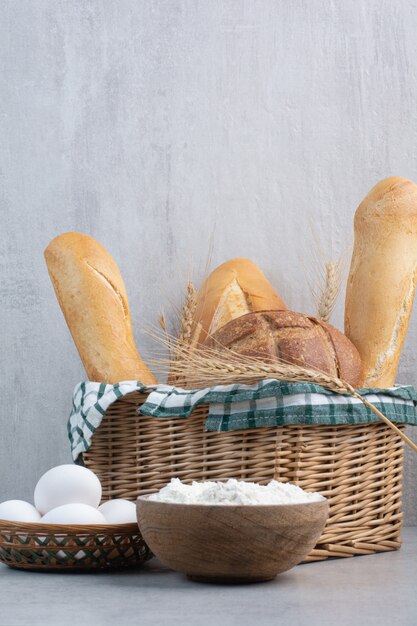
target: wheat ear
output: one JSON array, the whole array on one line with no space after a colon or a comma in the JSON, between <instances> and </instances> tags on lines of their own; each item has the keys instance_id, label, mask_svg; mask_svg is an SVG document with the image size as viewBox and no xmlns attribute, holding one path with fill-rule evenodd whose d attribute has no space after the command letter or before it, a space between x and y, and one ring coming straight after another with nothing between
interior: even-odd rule
<instances>
[{"instance_id":1,"label":"wheat ear","mask_svg":"<svg viewBox=\"0 0 417 626\"><path fill-rule=\"evenodd\" d=\"M194 315L197 303L197 292L191 280L188 280L186 296L181 312L179 328L178 341L186 344L191 342L192 336L192 331L194 319Z\"/></svg>"},{"instance_id":2,"label":"wheat ear","mask_svg":"<svg viewBox=\"0 0 417 626\"><path fill-rule=\"evenodd\" d=\"M317 318L328 323L340 292L341 284L341 266L340 261L325 262L324 283L318 295L317 308Z\"/></svg>"}]
</instances>

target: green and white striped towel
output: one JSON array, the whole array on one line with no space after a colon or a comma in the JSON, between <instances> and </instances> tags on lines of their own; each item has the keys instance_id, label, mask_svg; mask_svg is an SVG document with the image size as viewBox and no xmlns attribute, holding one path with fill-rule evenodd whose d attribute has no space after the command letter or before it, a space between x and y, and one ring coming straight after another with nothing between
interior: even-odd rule
<instances>
[{"instance_id":1,"label":"green and white striped towel","mask_svg":"<svg viewBox=\"0 0 417 626\"><path fill-rule=\"evenodd\" d=\"M287 383L275 380L264 380L252 385L235 384L214 386L210 388L190 391L166 385L144 386L138 381L124 381L115 385L90 382L79 383L74 389L72 410L68 423L68 436L70 440L73 459L89 449L93 436L109 406L123 396L134 391L148 393L147 401L140 407L140 414L162 418L171 417L186 418L191 414L194 407L202 403L208 404L209 412L204 428L209 431L225 431L266 426L281 426L293 424L358 424L379 421L378 417L359 400L351 396L336 394L318 385L307 383ZM417 425L417 392L412 386L398 386L387 389L363 389L359 391L392 421Z\"/></svg>"}]
</instances>

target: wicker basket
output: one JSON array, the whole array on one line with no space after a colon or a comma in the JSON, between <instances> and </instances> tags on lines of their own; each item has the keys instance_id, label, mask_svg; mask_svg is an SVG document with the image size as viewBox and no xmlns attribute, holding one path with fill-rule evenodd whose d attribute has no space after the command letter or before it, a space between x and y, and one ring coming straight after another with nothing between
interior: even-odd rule
<instances>
[{"instance_id":1,"label":"wicker basket","mask_svg":"<svg viewBox=\"0 0 417 626\"><path fill-rule=\"evenodd\" d=\"M90 450L84 456L85 465L100 475L105 498L132 498L158 490L174 476L184 481L234 478L265 483L273 479L292 482L309 491L318 491L329 499L330 517L318 544L308 557L309 561L394 550L400 547L403 446L402 439L383 423L332 426L304 425L269 427L227 432L204 432L204 423L207 416L207 406L198 406L189 418L152 418L138 415L136 409L147 397L136 392L127 395L110 406L94 436Z\"/></svg>"},{"instance_id":2,"label":"wicker basket","mask_svg":"<svg viewBox=\"0 0 417 626\"><path fill-rule=\"evenodd\" d=\"M48 571L101 570L133 566L144 563L152 556L140 533L137 524L105 525L72 525L68 526L37 523L25 523L0 520L0 561L13 568Z\"/></svg>"}]
</instances>

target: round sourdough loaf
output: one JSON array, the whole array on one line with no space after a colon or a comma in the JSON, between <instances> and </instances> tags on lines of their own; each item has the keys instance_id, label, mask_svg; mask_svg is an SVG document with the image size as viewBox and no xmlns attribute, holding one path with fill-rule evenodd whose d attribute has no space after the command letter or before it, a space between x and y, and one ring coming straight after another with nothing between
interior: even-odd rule
<instances>
[{"instance_id":1,"label":"round sourdough loaf","mask_svg":"<svg viewBox=\"0 0 417 626\"><path fill-rule=\"evenodd\" d=\"M282 361L303 367L315 369L340 378L358 389L362 383L362 370L361 361L358 351L346 336L334 327L315 318L291 311L261 311L247 314L231 321L214 333L204 344L211 348L229 349L240 354L275 361Z\"/></svg>"}]
</instances>

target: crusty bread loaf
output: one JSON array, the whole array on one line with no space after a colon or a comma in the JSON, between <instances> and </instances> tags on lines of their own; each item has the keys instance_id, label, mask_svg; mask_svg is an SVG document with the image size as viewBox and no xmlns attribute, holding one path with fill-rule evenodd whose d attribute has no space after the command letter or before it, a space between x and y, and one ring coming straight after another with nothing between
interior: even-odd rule
<instances>
[{"instance_id":1,"label":"crusty bread loaf","mask_svg":"<svg viewBox=\"0 0 417 626\"><path fill-rule=\"evenodd\" d=\"M246 258L235 258L224 263L215 269L204 282L198 294L196 311L194 317L194 328L200 322L201 330L198 337L197 343L203 343L208 335L213 333L233 319L248 313L263 310L286 310L287 306L255 263Z\"/></svg>"},{"instance_id":2,"label":"crusty bread loaf","mask_svg":"<svg viewBox=\"0 0 417 626\"><path fill-rule=\"evenodd\" d=\"M360 387L362 383L362 371L359 353L350 341L334 327L315 318L291 311L266 311L247 314L230 322L206 339L205 345L213 349L229 349L243 355L275 361L282 361L303 367L315 369L333 376L338 377L356 387Z\"/></svg>"},{"instance_id":3,"label":"crusty bread loaf","mask_svg":"<svg viewBox=\"0 0 417 626\"><path fill-rule=\"evenodd\" d=\"M155 384L156 380L141 359L135 346L132 330L128 301L124 283L116 263L103 247L95 239L83 234L71 232L60 235L52 240L45 251L45 259L55 292L89 379L98 382L115 383L126 380L139 380L145 384Z\"/></svg>"},{"instance_id":4,"label":"crusty bread loaf","mask_svg":"<svg viewBox=\"0 0 417 626\"><path fill-rule=\"evenodd\" d=\"M356 210L354 226L355 234L354 248L347 287L345 309L345 333L357 348L361 356L364 370L364 385L372 387L389 387L394 384L399 360L409 323L417 277L417 184L400 177L391 177L379 182L368 194Z\"/></svg>"}]
</instances>

